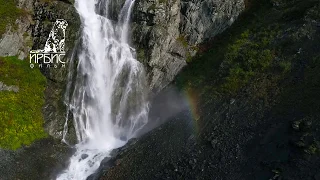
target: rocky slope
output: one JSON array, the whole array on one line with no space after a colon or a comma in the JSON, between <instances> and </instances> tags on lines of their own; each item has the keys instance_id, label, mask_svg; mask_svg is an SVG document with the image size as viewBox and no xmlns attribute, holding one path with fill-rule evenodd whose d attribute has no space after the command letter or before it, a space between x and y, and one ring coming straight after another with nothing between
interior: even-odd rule
<instances>
[{"instance_id":1,"label":"rocky slope","mask_svg":"<svg viewBox=\"0 0 320 180\"><path fill-rule=\"evenodd\" d=\"M10 180L17 179L26 180L55 179L55 175L60 172L67 167L69 158L72 154L73 150L58 140L54 140L53 138L45 138L47 139L42 139L35 142L30 146L28 147L21 148L15 151L0 149L0 153L1 159L0 166L1 180Z\"/></svg>"},{"instance_id":2,"label":"rocky slope","mask_svg":"<svg viewBox=\"0 0 320 180\"><path fill-rule=\"evenodd\" d=\"M319 117L320 99L319 62L320 6L319 1L310 0L306 1L298 0L291 1L279 0L265 0L252 5L252 9L248 12L228 30L203 47L209 50L195 58L190 65L180 73L173 86L178 86L181 90L181 96L173 95L165 91L156 98L157 118L170 121L159 128L147 134L117 156L111 165L104 172L100 179L229 179L272 179L276 180L285 179L308 179L316 180L320 178L318 170L320 166L320 121ZM169 97L180 97L180 102L186 101L191 107L175 113L171 116L161 116L175 108L175 100Z\"/></svg>"}]
</instances>

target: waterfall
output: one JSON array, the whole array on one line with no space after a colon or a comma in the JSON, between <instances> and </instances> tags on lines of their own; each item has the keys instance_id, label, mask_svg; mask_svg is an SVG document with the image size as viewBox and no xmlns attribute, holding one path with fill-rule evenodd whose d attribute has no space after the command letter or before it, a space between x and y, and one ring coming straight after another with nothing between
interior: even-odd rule
<instances>
[{"instance_id":1,"label":"waterfall","mask_svg":"<svg viewBox=\"0 0 320 180\"><path fill-rule=\"evenodd\" d=\"M77 0L75 5L77 10L80 15L82 26L81 48L78 52L78 63L70 62L70 68L77 67L77 72L74 78L70 69L66 100L68 108L68 112L72 113L73 123L76 133L77 140L76 151L70 159L69 167L56 178L62 180L80 180L85 179L99 168L101 162L104 158L108 157L113 149L118 148L126 144L129 139L134 137L141 128L147 123L148 117L147 87L145 73L142 64L136 60L135 50L129 46L128 41L130 15L134 4L134 0L126 0L116 22L109 19L108 6L111 0ZM65 142L68 126L68 118L67 118L63 135Z\"/></svg>"}]
</instances>

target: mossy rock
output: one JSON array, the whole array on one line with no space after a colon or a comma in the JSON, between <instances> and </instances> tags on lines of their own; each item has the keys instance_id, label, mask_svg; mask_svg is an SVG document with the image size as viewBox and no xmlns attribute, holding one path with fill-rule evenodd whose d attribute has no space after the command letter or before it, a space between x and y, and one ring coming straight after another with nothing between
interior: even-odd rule
<instances>
[{"instance_id":1,"label":"mossy rock","mask_svg":"<svg viewBox=\"0 0 320 180\"><path fill-rule=\"evenodd\" d=\"M0 91L0 147L7 149L16 149L24 145L30 145L34 140L46 137L47 136L43 128L43 123L42 108L44 101L44 91L46 83L45 77L40 72L38 68L31 69L28 62L17 59L17 57L0 57L0 81L7 85L14 85L19 87L19 92L5 91Z\"/></svg>"},{"instance_id":2,"label":"mossy rock","mask_svg":"<svg viewBox=\"0 0 320 180\"><path fill-rule=\"evenodd\" d=\"M24 11L18 8L17 9L16 2L13 0L0 0L0 18L1 16L0 25L0 39L3 33L4 34L8 25L14 25L15 20L20 16L23 15Z\"/></svg>"}]
</instances>

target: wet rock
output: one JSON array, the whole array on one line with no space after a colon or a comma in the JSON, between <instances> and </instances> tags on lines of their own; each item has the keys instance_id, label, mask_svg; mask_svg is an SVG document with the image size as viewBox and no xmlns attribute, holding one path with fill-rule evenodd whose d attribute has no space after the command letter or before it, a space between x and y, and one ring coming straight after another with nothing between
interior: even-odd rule
<instances>
[{"instance_id":1,"label":"wet rock","mask_svg":"<svg viewBox=\"0 0 320 180\"><path fill-rule=\"evenodd\" d=\"M87 158L88 156L88 154L82 154L81 157L82 160Z\"/></svg>"}]
</instances>

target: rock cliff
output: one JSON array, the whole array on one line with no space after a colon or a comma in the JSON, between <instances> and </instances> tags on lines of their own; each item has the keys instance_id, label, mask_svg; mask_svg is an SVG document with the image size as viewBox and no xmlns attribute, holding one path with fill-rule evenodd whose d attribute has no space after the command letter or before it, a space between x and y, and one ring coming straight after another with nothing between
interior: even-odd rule
<instances>
[{"instance_id":1,"label":"rock cliff","mask_svg":"<svg viewBox=\"0 0 320 180\"><path fill-rule=\"evenodd\" d=\"M243 0L229 0L225 1L217 0L198 1L174 0L153 0L151 1L141 0L136 3L133 13L133 29L132 35L133 43L137 50L138 60L144 63L146 67L151 90L157 92L170 83L182 68L186 65L188 60L197 53L199 44L200 44L220 33L230 26L239 15L245 8L245 4Z\"/></svg>"}]
</instances>

